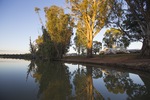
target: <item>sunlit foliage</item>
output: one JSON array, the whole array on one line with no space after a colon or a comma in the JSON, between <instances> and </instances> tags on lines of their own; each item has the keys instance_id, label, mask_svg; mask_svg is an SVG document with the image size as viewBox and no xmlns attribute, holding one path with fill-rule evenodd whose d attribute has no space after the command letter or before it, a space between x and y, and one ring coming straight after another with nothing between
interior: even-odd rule
<instances>
[{"instance_id":1,"label":"sunlit foliage","mask_svg":"<svg viewBox=\"0 0 150 100\"><path fill-rule=\"evenodd\" d=\"M86 36L85 36L87 39L87 45L86 43L87 51L87 57L92 57L92 45L93 39L100 31L104 26L112 4L112 0L66 0L67 3L70 4L70 8L73 14L71 14L75 17L74 18L77 23L82 22L81 26L76 28L78 29L78 30L82 36L85 31Z\"/></svg>"},{"instance_id":2,"label":"sunlit foliage","mask_svg":"<svg viewBox=\"0 0 150 100\"><path fill-rule=\"evenodd\" d=\"M38 57L38 58L47 59L57 59L62 58L63 55L68 51L70 44L70 40L72 35L73 25L74 25L72 21L71 16L69 14L65 14L63 9L57 6L56 6L52 5L54 6L44 8L46 20L46 29L42 22L42 20L39 14L39 11L40 9L36 7L35 10L39 17L39 19L42 25L42 32L43 32L42 36L38 36L38 40L37 38L36 41L38 49L37 53Z\"/></svg>"},{"instance_id":3,"label":"sunlit foliage","mask_svg":"<svg viewBox=\"0 0 150 100\"><path fill-rule=\"evenodd\" d=\"M75 45L76 47L75 48L79 55L81 52L83 55L86 47L87 41L85 29L82 25L82 22L78 22L77 26L76 35L74 39Z\"/></svg>"},{"instance_id":4,"label":"sunlit foliage","mask_svg":"<svg viewBox=\"0 0 150 100\"><path fill-rule=\"evenodd\" d=\"M71 19L71 16L69 14L65 14L63 9L59 7L55 6L51 6L51 7L46 9L45 11L46 15L46 24L47 30L50 36L51 36L51 40L54 42L55 48L56 49L58 58L61 58L63 54L65 54L67 52L67 48L68 48L70 44L70 40L72 35L73 27L73 23Z\"/></svg>"}]
</instances>

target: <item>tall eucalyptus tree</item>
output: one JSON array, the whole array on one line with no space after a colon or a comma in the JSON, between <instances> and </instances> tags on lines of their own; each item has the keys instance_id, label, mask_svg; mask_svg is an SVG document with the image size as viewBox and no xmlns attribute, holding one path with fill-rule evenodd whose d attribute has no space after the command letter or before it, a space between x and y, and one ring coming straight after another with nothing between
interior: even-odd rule
<instances>
[{"instance_id":1,"label":"tall eucalyptus tree","mask_svg":"<svg viewBox=\"0 0 150 100\"><path fill-rule=\"evenodd\" d=\"M93 39L100 31L104 26L105 24L106 19L107 21L107 16L108 16L113 3L111 2L114 0L66 0L67 3L70 4L70 8L73 14L72 14L74 17L76 22L79 23L77 22L82 22L82 25L80 29L83 29L84 27L84 30L80 30L80 34L86 33L86 34L85 38L86 36L87 45L86 43L87 51L87 57L92 57L92 49Z\"/></svg>"}]
</instances>

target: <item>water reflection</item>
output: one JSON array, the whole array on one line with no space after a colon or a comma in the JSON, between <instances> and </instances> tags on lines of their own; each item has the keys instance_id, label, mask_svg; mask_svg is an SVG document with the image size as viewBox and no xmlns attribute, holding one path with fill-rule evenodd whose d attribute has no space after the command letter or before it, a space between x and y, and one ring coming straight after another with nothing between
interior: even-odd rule
<instances>
[{"instance_id":1,"label":"water reflection","mask_svg":"<svg viewBox=\"0 0 150 100\"><path fill-rule=\"evenodd\" d=\"M99 93L93 85L92 72L92 68L91 66L87 66L85 69L81 67L82 68L78 67L78 69L74 71L74 75L75 73L73 81L75 88L75 94L76 94L75 98L78 100L94 100L94 99L98 100L102 100L104 99L100 92Z\"/></svg>"},{"instance_id":2,"label":"water reflection","mask_svg":"<svg viewBox=\"0 0 150 100\"><path fill-rule=\"evenodd\" d=\"M33 75L36 71L37 68L36 67L35 60L31 60L30 64L28 66L27 74L26 81L28 78L30 74L33 78Z\"/></svg>"},{"instance_id":3,"label":"water reflection","mask_svg":"<svg viewBox=\"0 0 150 100\"><path fill-rule=\"evenodd\" d=\"M32 69L31 71L30 69L35 68L37 68L32 71L34 71L33 77L34 77L36 82L39 83L39 89L38 96L40 100L63 100L70 99L71 97L71 90L72 88L70 82L70 76L71 72L70 74L68 67L63 64L64 63L52 62L54 63L48 62L43 63L39 61L37 62L36 63L38 67L34 67L30 66L29 70L28 69L28 73L31 73ZM34 65L35 64L31 64L29 65Z\"/></svg>"},{"instance_id":4,"label":"water reflection","mask_svg":"<svg viewBox=\"0 0 150 100\"><path fill-rule=\"evenodd\" d=\"M104 68L99 68L91 66L87 66L77 65L71 66L71 64L66 64L59 62L53 62L45 61L47 62L37 61L35 63L32 60L28 67L27 76L30 75L34 77L36 82L39 84L39 90L37 95L40 100L113 100L117 99L138 100L145 100L149 98L150 98L150 81L149 77L145 77L143 74L138 76L144 84L137 83L136 84L132 78L130 73L113 70L108 69ZM70 70L72 66L76 68L74 70Z\"/></svg>"},{"instance_id":5,"label":"water reflection","mask_svg":"<svg viewBox=\"0 0 150 100\"><path fill-rule=\"evenodd\" d=\"M0 100L37 100L37 98L35 94L37 94L38 89L38 85L35 83L33 78L29 76L28 79L28 81L26 81L26 77L27 67L30 62L29 61L12 59L0 59Z\"/></svg>"},{"instance_id":6,"label":"water reflection","mask_svg":"<svg viewBox=\"0 0 150 100\"><path fill-rule=\"evenodd\" d=\"M117 94L122 93L120 94L126 93L128 96L128 98L126 99L130 100L134 100L132 99L136 100L138 99L141 100L138 98L141 98L145 97L148 93L148 92L145 85L141 85L136 83L133 83L133 80L129 77L129 73L117 72L113 70L105 70L104 75L105 73L104 79L103 77L105 84L106 88L107 86L108 91L113 93L115 94Z\"/></svg>"}]
</instances>

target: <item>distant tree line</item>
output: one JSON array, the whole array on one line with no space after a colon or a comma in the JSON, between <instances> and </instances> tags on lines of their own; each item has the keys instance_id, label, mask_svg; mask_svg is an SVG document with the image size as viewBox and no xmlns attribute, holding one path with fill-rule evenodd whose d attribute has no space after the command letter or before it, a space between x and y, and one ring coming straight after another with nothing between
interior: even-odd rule
<instances>
[{"instance_id":1,"label":"distant tree line","mask_svg":"<svg viewBox=\"0 0 150 100\"><path fill-rule=\"evenodd\" d=\"M0 54L0 58L7 58L20 59L24 59L28 60L32 59L32 58L31 54Z\"/></svg>"}]
</instances>

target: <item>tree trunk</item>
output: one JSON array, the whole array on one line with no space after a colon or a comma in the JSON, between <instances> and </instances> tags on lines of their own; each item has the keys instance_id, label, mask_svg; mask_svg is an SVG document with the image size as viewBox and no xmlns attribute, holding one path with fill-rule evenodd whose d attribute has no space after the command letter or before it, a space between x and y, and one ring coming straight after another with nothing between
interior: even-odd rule
<instances>
[{"instance_id":1,"label":"tree trunk","mask_svg":"<svg viewBox=\"0 0 150 100\"><path fill-rule=\"evenodd\" d=\"M92 32L88 34L88 36L87 41L88 39L87 46L87 56L88 58L92 58L92 47L93 41Z\"/></svg>"},{"instance_id":2,"label":"tree trunk","mask_svg":"<svg viewBox=\"0 0 150 100\"><path fill-rule=\"evenodd\" d=\"M63 55L63 51L62 53L63 48L62 44L59 44L59 45L58 49L59 47L58 54L58 59L62 59Z\"/></svg>"},{"instance_id":3,"label":"tree trunk","mask_svg":"<svg viewBox=\"0 0 150 100\"><path fill-rule=\"evenodd\" d=\"M141 57L144 58L150 58L150 38L146 37L143 41L143 45L141 51Z\"/></svg>"},{"instance_id":4,"label":"tree trunk","mask_svg":"<svg viewBox=\"0 0 150 100\"><path fill-rule=\"evenodd\" d=\"M85 67L87 68L87 100L94 100L93 87L92 73L92 67L90 66Z\"/></svg>"},{"instance_id":5,"label":"tree trunk","mask_svg":"<svg viewBox=\"0 0 150 100\"><path fill-rule=\"evenodd\" d=\"M146 76L139 75L139 76L144 83L145 87L146 85L146 91L147 89L146 94L146 95L150 97L150 83L149 79L150 79L149 77L144 77Z\"/></svg>"},{"instance_id":6,"label":"tree trunk","mask_svg":"<svg viewBox=\"0 0 150 100\"><path fill-rule=\"evenodd\" d=\"M54 47L57 53L55 58L54 56L55 59L59 59L60 58L60 54L58 46L58 45L59 44L54 42Z\"/></svg>"},{"instance_id":7,"label":"tree trunk","mask_svg":"<svg viewBox=\"0 0 150 100\"><path fill-rule=\"evenodd\" d=\"M88 47L87 50L87 58L92 58L92 48Z\"/></svg>"},{"instance_id":8,"label":"tree trunk","mask_svg":"<svg viewBox=\"0 0 150 100\"><path fill-rule=\"evenodd\" d=\"M145 31L145 35L143 41L143 45L141 51L141 57L144 58L150 58L150 22L148 22L145 28L145 30L143 30L143 34Z\"/></svg>"}]
</instances>

